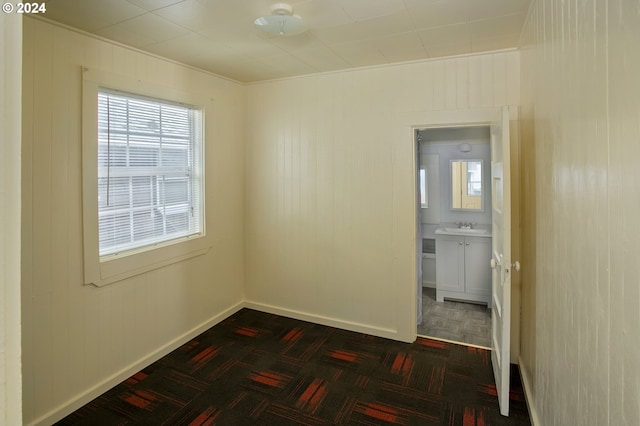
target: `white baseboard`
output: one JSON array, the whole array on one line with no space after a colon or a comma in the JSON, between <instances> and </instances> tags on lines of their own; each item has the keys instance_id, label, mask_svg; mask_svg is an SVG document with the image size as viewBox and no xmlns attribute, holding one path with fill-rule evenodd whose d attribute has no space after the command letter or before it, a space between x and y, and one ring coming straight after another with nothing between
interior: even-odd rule
<instances>
[{"instance_id":1,"label":"white baseboard","mask_svg":"<svg viewBox=\"0 0 640 426\"><path fill-rule=\"evenodd\" d=\"M126 367L82 393L70 399L52 410L29 423L29 426L40 426L50 425L60 420L146 367L238 311L245 307L259 311L328 326L372 335L410 343L415 340L415 335L404 337L395 329L379 327L303 312L251 301L244 300L232 306L164 345L153 352Z\"/></svg>"},{"instance_id":2,"label":"white baseboard","mask_svg":"<svg viewBox=\"0 0 640 426\"><path fill-rule=\"evenodd\" d=\"M542 426L538 416L533 398L533 392L531 379L530 375L528 371L524 366L525 365L522 361L521 357L518 357L520 375L523 386L525 397L526 402L529 413L532 426Z\"/></svg>"},{"instance_id":3,"label":"white baseboard","mask_svg":"<svg viewBox=\"0 0 640 426\"><path fill-rule=\"evenodd\" d=\"M34 420L28 425L50 425L60 420L94 399L131 376L179 347L213 326L237 312L245 306L245 302L243 301L232 306L169 342L155 351L128 366L84 392L69 400L48 413Z\"/></svg>"},{"instance_id":4,"label":"white baseboard","mask_svg":"<svg viewBox=\"0 0 640 426\"><path fill-rule=\"evenodd\" d=\"M347 321L335 318L312 314L305 312L280 307L251 301L245 301L245 307L259 311L283 316L290 318L311 322L318 324L372 335L406 342L410 342L415 340L415 335L413 340L406 339L402 338L396 329L385 328L379 327L375 327L365 324Z\"/></svg>"}]
</instances>

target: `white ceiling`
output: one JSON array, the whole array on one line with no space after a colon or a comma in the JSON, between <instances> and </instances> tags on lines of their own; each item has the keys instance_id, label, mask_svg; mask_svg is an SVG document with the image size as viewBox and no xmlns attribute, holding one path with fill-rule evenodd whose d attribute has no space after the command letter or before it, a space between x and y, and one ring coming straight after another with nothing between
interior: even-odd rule
<instances>
[{"instance_id":1,"label":"white ceiling","mask_svg":"<svg viewBox=\"0 0 640 426\"><path fill-rule=\"evenodd\" d=\"M517 47L530 0L292 0L288 2L309 24L309 32L289 37L270 36L255 28L253 22L257 17L270 14L270 6L278 1L268 0L47 0L45 17L100 36L243 82L250 82L351 68Z\"/></svg>"}]
</instances>

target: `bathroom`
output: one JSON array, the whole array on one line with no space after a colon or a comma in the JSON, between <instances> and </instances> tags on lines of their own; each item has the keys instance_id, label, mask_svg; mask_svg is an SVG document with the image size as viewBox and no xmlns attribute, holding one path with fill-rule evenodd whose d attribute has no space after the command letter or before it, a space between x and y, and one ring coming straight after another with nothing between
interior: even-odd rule
<instances>
[{"instance_id":1,"label":"bathroom","mask_svg":"<svg viewBox=\"0 0 640 426\"><path fill-rule=\"evenodd\" d=\"M419 335L490 348L491 342L491 273L489 263L491 256L491 184L491 163L490 130L488 126L466 126L421 129L416 130L418 197L418 228L422 237L421 276L422 287L419 295L418 318L422 320L418 325L417 331Z\"/></svg>"}]
</instances>

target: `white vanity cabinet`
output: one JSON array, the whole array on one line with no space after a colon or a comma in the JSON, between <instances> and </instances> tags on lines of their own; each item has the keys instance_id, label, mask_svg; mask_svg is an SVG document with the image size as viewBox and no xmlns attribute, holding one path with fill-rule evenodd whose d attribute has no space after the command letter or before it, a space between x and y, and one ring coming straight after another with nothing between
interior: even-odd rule
<instances>
[{"instance_id":1,"label":"white vanity cabinet","mask_svg":"<svg viewBox=\"0 0 640 426\"><path fill-rule=\"evenodd\" d=\"M436 300L441 303L446 298L467 301L487 303L488 307L491 308L491 271L490 267L491 251L491 240L489 236L484 237L461 235L442 235L436 235Z\"/></svg>"}]
</instances>

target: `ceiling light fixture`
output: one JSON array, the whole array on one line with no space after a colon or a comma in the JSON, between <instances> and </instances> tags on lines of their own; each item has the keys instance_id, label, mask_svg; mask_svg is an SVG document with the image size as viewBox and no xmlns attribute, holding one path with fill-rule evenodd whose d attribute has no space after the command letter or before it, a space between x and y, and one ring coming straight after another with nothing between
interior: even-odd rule
<instances>
[{"instance_id":1,"label":"ceiling light fixture","mask_svg":"<svg viewBox=\"0 0 640 426\"><path fill-rule=\"evenodd\" d=\"M283 3L277 3L271 6L272 15L260 17L255 20L253 23L263 31L269 34L284 36L290 36L300 34L306 31L308 27L305 21L298 15L293 15L293 9L290 5Z\"/></svg>"}]
</instances>

